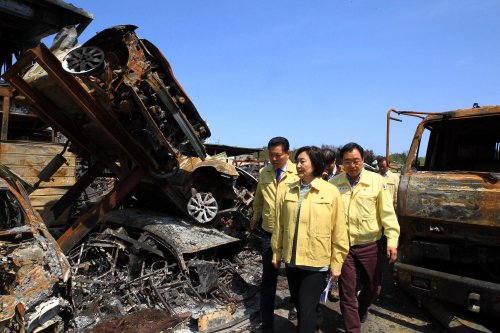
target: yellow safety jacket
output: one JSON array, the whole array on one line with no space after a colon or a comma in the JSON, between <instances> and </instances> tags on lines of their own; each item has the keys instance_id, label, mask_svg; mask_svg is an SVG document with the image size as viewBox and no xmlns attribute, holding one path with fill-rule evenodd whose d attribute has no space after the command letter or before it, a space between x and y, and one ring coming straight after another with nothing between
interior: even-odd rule
<instances>
[{"instance_id":1,"label":"yellow safety jacket","mask_svg":"<svg viewBox=\"0 0 500 333\"><path fill-rule=\"evenodd\" d=\"M260 170L259 175L258 183L254 198L253 209L254 213L252 219L258 221L262 216L262 228L268 232L272 233L274 228L276 211L275 210L277 197L286 187L288 185L299 180L295 164L288 160L286 171L282 175L278 187L276 184L275 170L273 166L269 165Z\"/></svg>"},{"instance_id":2,"label":"yellow safety jacket","mask_svg":"<svg viewBox=\"0 0 500 333\"><path fill-rule=\"evenodd\" d=\"M332 270L340 270L349 250L349 246L343 207L339 191L321 178L316 178L310 189L304 196L300 205L299 228L296 251L296 265L315 267L324 267L329 265ZM298 210L300 201L300 180L289 185L278 200L276 224L271 241L271 245L273 252L273 259L280 261L283 256L287 263L291 261L293 245L296 227Z\"/></svg>"},{"instance_id":3,"label":"yellow safety jacket","mask_svg":"<svg viewBox=\"0 0 500 333\"><path fill-rule=\"evenodd\" d=\"M385 182L388 187L390 194L391 197L393 201L393 205L397 203L397 194L399 186L399 177L395 174L390 171L388 171L387 175L384 179Z\"/></svg>"},{"instance_id":4,"label":"yellow safety jacket","mask_svg":"<svg viewBox=\"0 0 500 333\"><path fill-rule=\"evenodd\" d=\"M378 174L364 170L358 183L353 190L351 187L346 172L332 178L329 182L337 187L341 195L346 216L347 229L351 246L365 244L379 240L382 235L382 227L386 228L384 232L387 238L387 246L392 247L397 247L400 230L388 188L384 183L383 177Z\"/></svg>"}]
</instances>

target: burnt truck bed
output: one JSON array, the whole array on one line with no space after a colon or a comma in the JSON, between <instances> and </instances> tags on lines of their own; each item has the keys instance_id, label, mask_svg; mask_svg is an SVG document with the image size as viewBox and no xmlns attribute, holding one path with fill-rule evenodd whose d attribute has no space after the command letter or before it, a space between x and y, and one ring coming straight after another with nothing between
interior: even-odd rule
<instances>
[{"instance_id":1,"label":"burnt truck bed","mask_svg":"<svg viewBox=\"0 0 500 333\"><path fill-rule=\"evenodd\" d=\"M500 134L497 129L500 124L500 107L487 107L480 109L460 110L432 115L424 119L417 128L407 163L402 173L398 195L398 216L401 229L400 246L403 261L394 265L394 277L399 288L414 293L439 299L467 307L470 311L500 316L500 182ZM428 148L419 147L424 129L430 132ZM425 152L425 165L418 165L418 150Z\"/></svg>"}]
</instances>

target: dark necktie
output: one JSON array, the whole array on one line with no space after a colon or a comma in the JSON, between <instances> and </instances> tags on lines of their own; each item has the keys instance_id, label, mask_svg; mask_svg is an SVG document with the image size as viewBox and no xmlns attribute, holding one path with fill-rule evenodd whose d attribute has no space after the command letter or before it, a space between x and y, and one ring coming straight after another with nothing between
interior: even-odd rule
<instances>
[{"instance_id":1,"label":"dark necktie","mask_svg":"<svg viewBox=\"0 0 500 333\"><path fill-rule=\"evenodd\" d=\"M277 186L279 183L281 178L282 170L278 168L278 169L275 170L276 174L276 176Z\"/></svg>"}]
</instances>

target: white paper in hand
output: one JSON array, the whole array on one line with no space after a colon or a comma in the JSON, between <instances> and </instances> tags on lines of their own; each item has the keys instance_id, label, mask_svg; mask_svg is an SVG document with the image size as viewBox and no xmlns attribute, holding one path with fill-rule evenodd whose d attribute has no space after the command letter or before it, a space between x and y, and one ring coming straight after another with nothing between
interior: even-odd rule
<instances>
[{"instance_id":1,"label":"white paper in hand","mask_svg":"<svg viewBox=\"0 0 500 333\"><path fill-rule=\"evenodd\" d=\"M332 284L334 283L333 278L334 277L331 277L329 282L327 286L322 293L320 297L320 303L325 304L326 306L326 304L328 293Z\"/></svg>"}]
</instances>

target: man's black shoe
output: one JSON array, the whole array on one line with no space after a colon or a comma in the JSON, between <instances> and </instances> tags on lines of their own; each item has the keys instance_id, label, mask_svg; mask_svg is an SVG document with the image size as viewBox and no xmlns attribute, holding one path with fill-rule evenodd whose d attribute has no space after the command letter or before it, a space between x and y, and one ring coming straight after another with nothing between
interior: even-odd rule
<instances>
[{"instance_id":1,"label":"man's black shoe","mask_svg":"<svg viewBox=\"0 0 500 333\"><path fill-rule=\"evenodd\" d=\"M359 308L358 313L360 320L361 324L362 323L366 322L368 315L368 309L360 309Z\"/></svg>"},{"instance_id":2,"label":"man's black shoe","mask_svg":"<svg viewBox=\"0 0 500 333\"><path fill-rule=\"evenodd\" d=\"M260 323L249 326L247 328L248 331L256 333L274 333L273 326L260 322Z\"/></svg>"},{"instance_id":3,"label":"man's black shoe","mask_svg":"<svg viewBox=\"0 0 500 333\"><path fill-rule=\"evenodd\" d=\"M296 308L292 305L292 309L289 311L288 318L290 321L297 320L298 318L297 312Z\"/></svg>"}]
</instances>

